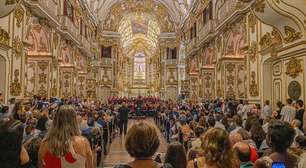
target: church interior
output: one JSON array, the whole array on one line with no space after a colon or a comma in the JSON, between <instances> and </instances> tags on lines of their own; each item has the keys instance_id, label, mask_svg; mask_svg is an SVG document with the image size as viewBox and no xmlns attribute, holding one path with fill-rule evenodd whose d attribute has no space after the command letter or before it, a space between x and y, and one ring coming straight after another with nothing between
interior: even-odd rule
<instances>
[{"instance_id":1,"label":"church interior","mask_svg":"<svg viewBox=\"0 0 306 168\"><path fill-rule=\"evenodd\" d=\"M282 101L289 97L294 99L305 98L305 53L306 22L305 17L305 1L299 0L292 2L275 1L227 0L103 0L6 0L1 2L1 49L1 84L0 90L6 103L10 98L26 99L36 94L47 97L64 97L75 96L85 98L94 98L105 100L111 96L157 96L163 99L175 99L183 97L195 102L205 99L223 98L246 99L253 103L260 103L268 99L274 104L278 101Z\"/></svg>"},{"instance_id":2,"label":"church interior","mask_svg":"<svg viewBox=\"0 0 306 168\"><path fill-rule=\"evenodd\" d=\"M227 100L247 100L249 104L264 104L268 99L272 111L278 110L277 102L286 102L289 98L294 101L306 99L306 0L300 0L290 1L286 0L0 0L0 91L1 97L0 104L9 104L11 99L22 100L31 100L34 95L47 99L54 98L75 98L93 101L98 100L105 104L111 99L145 97L166 101L175 101L195 104L218 99L222 101ZM124 155L120 153L113 153L115 158ZM111 163L114 158L105 158ZM120 140L116 139L114 142L121 144Z\"/></svg>"}]
</instances>

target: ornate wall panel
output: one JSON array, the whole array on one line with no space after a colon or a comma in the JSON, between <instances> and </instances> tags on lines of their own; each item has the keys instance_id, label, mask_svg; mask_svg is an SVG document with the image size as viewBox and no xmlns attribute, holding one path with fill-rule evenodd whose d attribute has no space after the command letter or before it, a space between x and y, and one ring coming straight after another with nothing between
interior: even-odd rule
<instances>
[{"instance_id":1,"label":"ornate wall panel","mask_svg":"<svg viewBox=\"0 0 306 168\"><path fill-rule=\"evenodd\" d=\"M202 69L202 77L201 75L202 81L202 85L200 89L200 93L201 97L205 98L203 99L208 99L210 100L215 98L215 82L214 77L215 79L214 72L210 70L211 71L204 71L204 73ZM202 92L201 94L201 90L203 90Z\"/></svg>"}]
</instances>

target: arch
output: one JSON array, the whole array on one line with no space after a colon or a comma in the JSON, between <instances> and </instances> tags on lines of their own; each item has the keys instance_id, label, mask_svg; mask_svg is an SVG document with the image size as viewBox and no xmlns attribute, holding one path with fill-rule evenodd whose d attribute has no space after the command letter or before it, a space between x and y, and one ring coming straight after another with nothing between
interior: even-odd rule
<instances>
[{"instance_id":1,"label":"arch","mask_svg":"<svg viewBox=\"0 0 306 168\"><path fill-rule=\"evenodd\" d=\"M2 94L4 98L4 102L5 104L8 100L9 92L9 76L10 72L9 69L9 60L7 56L6 57L4 53L1 52L4 51L0 49L0 91ZM5 53L7 53L6 51Z\"/></svg>"},{"instance_id":2,"label":"arch","mask_svg":"<svg viewBox=\"0 0 306 168\"><path fill-rule=\"evenodd\" d=\"M28 49L28 55L43 55L50 54L51 50L50 43L49 38L50 40L50 36L49 34L44 28L44 27L39 24L34 24L30 26L27 34L26 39L30 47Z\"/></svg>"},{"instance_id":3,"label":"arch","mask_svg":"<svg viewBox=\"0 0 306 168\"><path fill-rule=\"evenodd\" d=\"M224 48L224 52L225 56L231 56L238 57L242 54L242 48L244 48L246 44L245 38L241 32L242 31L233 31L231 30L228 34L226 38Z\"/></svg>"}]
</instances>

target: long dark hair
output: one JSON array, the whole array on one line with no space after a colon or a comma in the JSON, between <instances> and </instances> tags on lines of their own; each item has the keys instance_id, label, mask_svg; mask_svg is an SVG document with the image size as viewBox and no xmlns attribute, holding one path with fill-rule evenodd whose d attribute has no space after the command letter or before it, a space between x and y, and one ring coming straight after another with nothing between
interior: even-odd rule
<instances>
[{"instance_id":1,"label":"long dark hair","mask_svg":"<svg viewBox=\"0 0 306 168\"><path fill-rule=\"evenodd\" d=\"M22 146L23 130L23 126L21 122L17 120L7 118L5 119L0 119L0 150L1 156L0 158L1 168L5 168L18 167L20 162L20 154Z\"/></svg>"},{"instance_id":2,"label":"long dark hair","mask_svg":"<svg viewBox=\"0 0 306 168\"><path fill-rule=\"evenodd\" d=\"M165 157L165 163L171 164L173 167L174 168L186 168L187 164L186 152L184 146L178 142L171 143L168 147Z\"/></svg>"}]
</instances>

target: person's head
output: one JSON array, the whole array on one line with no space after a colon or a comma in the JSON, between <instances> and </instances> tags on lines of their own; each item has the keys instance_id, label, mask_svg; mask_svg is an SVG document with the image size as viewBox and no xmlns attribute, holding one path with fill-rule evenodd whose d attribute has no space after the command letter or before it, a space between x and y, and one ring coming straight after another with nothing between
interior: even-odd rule
<instances>
[{"instance_id":1,"label":"person's head","mask_svg":"<svg viewBox=\"0 0 306 168\"><path fill-rule=\"evenodd\" d=\"M176 142L172 143L168 146L167 151L165 157L165 163L169 163L170 164L175 168L186 168L187 164L187 161L186 154L184 146L180 143L179 142Z\"/></svg>"},{"instance_id":2,"label":"person's head","mask_svg":"<svg viewBox=\"0 0 306 168\"><path fill-rule=\"evenodd\" d=\"M68 143L71 139L72 137L80 135L80 131L79 126L77 121L75 109L70 105L64 105L59 108L59 109L55 114L51 127L46 137L46 141L48 142L49 146L49 148L53 154L60 156L62 156L66 155L69 151L69 143Z\"/></svg>"},{"instance_id":3,"label":"person's head","mask_svg":"<svg viewBox=\"0 0 306 168\"><path fill-rule=\"evenodd\" d=\"M231 133L229 136L229 137L231 144L232 145L237 144L235 143L239 142L243 141L243 136L242 138L241 134L237 133Z\"/></svg>"},{"instance_id":4,"label":"person's head","mask_svg":"<svg viewBox=\"0 0 306 168\"><path fill-rule=\"evenodd\" d=\"M287 104L290 105L294 102L293 101L291 98L288 98L286 101Z\"/></svg>"},{"instance_id":5,"label":"person's head","mask_svg":"<svg viewBox=\"0 0 306 168\"><path fill-rule=\"evenodd\" d=\"M237 142L239 143L236 143L233 147L236 154L240 161L241 162L249 162L250 160L251 152L250 147L247 143L241 142Z\"/></svg>"},{"instance_id":6,"label":"person's head","mask_svg":"<svg viewBox=\"0 0 306 168\"><path fill-rule=\"evenodd\" d=\"M298 109L303 108L304 104L303 100L300 100L300 99L296 101L296 104Z\"/></svg>"},{"instance_id":7,"label":"person's head","mask_svg":"<svg viewBox=\"0 0 306 168\"><path fill-rule=\"evenodd\" d=\"M265 105L270 105L270 101L268 100L266 100L265 103Z\"/></svg>"},{"instance_id":8,"label":"person's head","mask_svg":"<svg viewBox=\"0 0 306 168\"><path fill-rule=\"evenodd\" d=\"M194 133L195 131L195 136L198 138L204 134L205 130L205 128L201 126L199 126L195 128Z\"/></svg>"},{"instance_id":9,"label":"person's head","mask_svg":"<svg viewBox=\"0 0 306 168\"><path fill-rule=\"evenodd\" d=\"M277 105L278 108L282 108L283 107L283 103L281 101L277 101L276 105Z\"/></svg>"},{"instance_id":10,"label":"person's head","mask_svg":"<svg viewBox=\"0 0 306 168\"><path fill-rule=\"evenodd\" d=\"M206 127L206 123L205 118L203 115L202 117L200 117L198 125L204 127Z\"/></svg>"},{"instance_id":11,"label":"person's head","mask_svg":"<svg viewBox=\"0 0 306 168\"><path fill-rule=\"evenodd\" d=\"M236 126L237 126L241 127L243 123L243 122L240 116L239 115L235 115L233 118L233 120Z\"/></svg>"},{"instance_id":12,"label":"person's head","mask_svg":"<svg viewBox=\"0 0 306 168\"><path fill-rule=\"evenodd\" d=\"M306 148L306 136L302 135L300 135L295 138L295 143L297 147L305 150Z\"/></svg>"},{"instance_id":13,"label":"person's head","mask_svg":"<svg viewBox=\"0 0 306 168\"><path fill-rule=\"evenodd\" d=\"M203 153L206 161L208 165L215 165L220 168L232 168L237 166L236 163L236 159L232 149L231 144L229 138L229 134L224 130L220 128L212 128L207 131L203 137L202 142Z\"/></svg>"},{"instance_id":14,"label":"person's head","mask_svg":"<svg viewBox=\"0 0 306 168\"><path fill-rule=\"evenodd\" d=\"M242 128L243 129L239 129L237 133L240 134L243 140L247 140L251 139L251 137L248 132L247 130Z\"/></svg>"},{"instance_id":15,"label":"person's head","mask_svg":"<svg viewBox=\"0 0 306 168\"><path fill-rule=\"evenodd\" d=\"M287 150L291 145L293 141L295 135L295 131L289 124L289 123L277 120L273 120L269 125L267 136L267 143L272 149L272 151L282 153L286 152Z\"/></svg>"},{"instance_id":16,"label":"person's head","mask_svg":"<svg viewBox=\"0 0 306 168\"><path fill-rule=\"evenodd\" d=\"M300 120L296 119L294 119L291 124L292 127L295 128L299 128L301 125L302 124Z\"/></svg>"},{"instance_id":17,"label":"person's head","mask_svg":"<svg viewBox=\"0 0 306 168\"><path fill-rule=\"evenodd\" d=\"M19 164L20 158L20 154L22 146L23 130L24 130L21 122L17 120L5 118L6 119L0 119L0 151L1 155L0 159L1 167L7 168L12 167L19 167L18 162Z\"/></svg>"},{"instance_id":18,"label":"person's head","mask_svg":"<svg viewBox=\"0 0 306 168\"><path fill-rule=\"evenodd\" d=\"M135 124L128 130L125 141L125 146L127 151L131 157L138 158L148 158L153 156L158 149L160 143L156 127L149 123L141 121L141 122Z\"/></svg>"},{"instance_id":19,"label":"person's head","mask_svg":"<svg viewBox=\"0 0 306 168\"><path fill-rule=\"evenodd\" d=\"M214 117L212 116L211 115L208 119L208 126L210 127L214 127L216 122Z\"/></svg>"},{"instance_id":20,"label":"person's head","mask_svg":"<svg viewBox=\"0 0 306 168\"><path fill-rule=\"evenodd\" d=\"M216 114L215 116L215 120L218 122L219 122L223 119L222 118L221 114Z\"/></svg>"}]
</instances>

